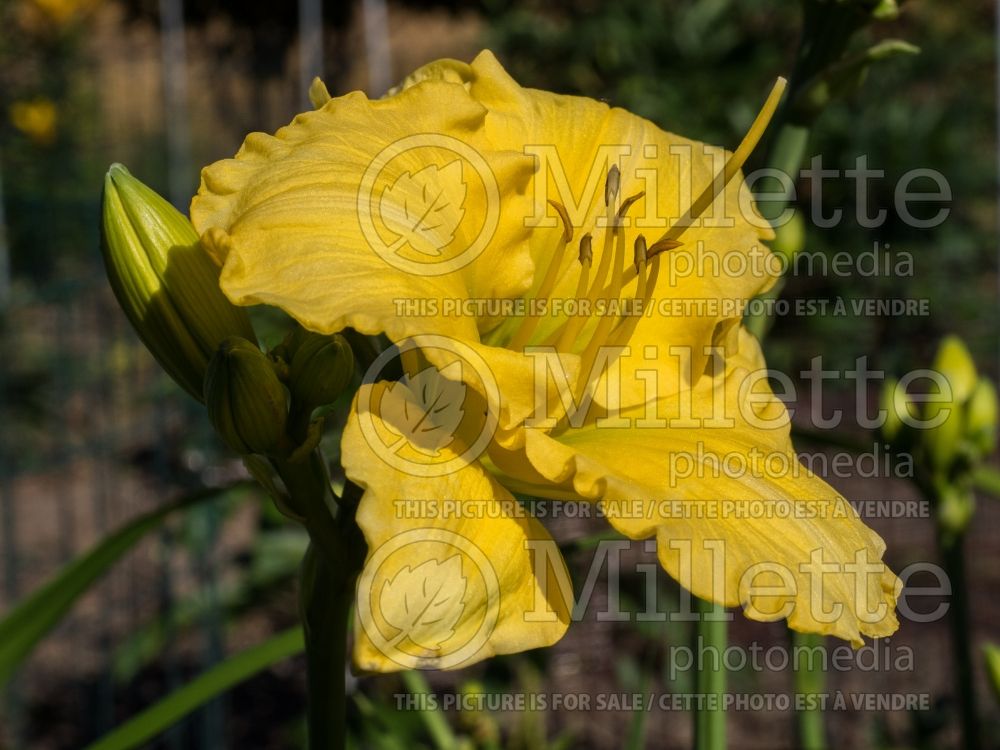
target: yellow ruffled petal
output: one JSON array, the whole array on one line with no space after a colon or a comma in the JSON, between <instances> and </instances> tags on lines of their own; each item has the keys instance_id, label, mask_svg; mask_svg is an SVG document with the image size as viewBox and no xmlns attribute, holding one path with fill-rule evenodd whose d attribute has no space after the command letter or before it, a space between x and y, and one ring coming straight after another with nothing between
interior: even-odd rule
<instances>
[{"instance_id":1,"label":"yellow ruffled petal","mask_svg":"<svg viewBox=\"0 0 1000 750\"><path fill-rule=\"evenodd\" d=\"M743 330L738 337L739 351L727 361L726 377L703 377L697 386L660 403L656 413L623 412L622 417L632 420L632 427L572 429L555 438L530 429L525 436L524 454L532 469L514 477L510 486L545 496L566 497L568 493L599 501L612 526L631 538L657 537L659 558L665 569L695 595L731 606L743 606L748 617L760 620L787 619L796 630L834 635L860 646L862 635L887 636L899 626L893 610L901 584L882 561L885 545L836 491L799 464L790 441L787 412L760 378L748 389L747 374L764 371L763 359L754 338ZM641 427L640 419L670 419L671 425Z\"/></svg>"},{"instance_id":2,"label":"yellow ruffled petal","mask_svg":"<svg viewBox=\"0 0 1000 750\"><path fill-rule=\"evenodd\" d=\"M332 332L350 326L367 333L386 333L395 341L414 333L436 333L476 341L478 317L463 310L448 312L443 305L467 300L517 296L528 287L533 271L526 243L528 229L519 221L500 220L506 216L521 216L533 163L526 155L495 148L485 136L485 110L458 83L430 82L384 100L371 101L358 92L331 100L317 111L304 113L274 135L250 134L235 158L216 163L203 171L201 187L191 206L192 220L212 254L222 265L221 287L236 304L264 303L281 307L314 331Z\"/></svg>"},{"instance_id":3,"label":"yellow ruffled petal","mask_svg":"<svg viewBox=\"0 0 1000 750\"><path fill-rule=\"evenodd\" d=\"M451 441L439 434L450 418L440 412L415 421L412 409L421 399L406 383L378 384L361 388L343 437L343 462L348 477L365 489L356 517L370 547L358 589L354 661L358 670L383 672L414 668L456 669L489 657L550 645L560 639L569 623L568 572L547 531L475 461L462 461L463 435ZM418 455L431 455L454 468L443 476L425 477L417 466Z\"/></svg>"}]
</instances>

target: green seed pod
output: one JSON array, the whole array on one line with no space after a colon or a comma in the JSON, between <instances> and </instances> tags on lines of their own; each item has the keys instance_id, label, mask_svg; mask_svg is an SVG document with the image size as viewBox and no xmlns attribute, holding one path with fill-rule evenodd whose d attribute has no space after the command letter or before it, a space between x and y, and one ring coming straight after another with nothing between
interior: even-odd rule
<instances>
[{"instance_id":1,"label":"green seed pod","mask_svg":"<svg viewBox=\"0 0 1000 750\"><path fill-rule=\"evenodd\" d=\"M932 368L942 374L950 384L954 403L959 405L964 404L971 395L978 380L978 376L975 365L969 352L963 341L956 336L951 335L944 338L940 344Z\"/></svg>"},{"instance_id":2,"label":"green seed pod","mask_svg":"<svg viewBox=\"0 0 1000 750\"><path fill-rule=\"evenodd\" d=\"M349 383L354 373L354 359L352 350L344 337L338 334L330 336L307 332L303 337L298 337L292 356L288 377L289 387L294 401L309 411L333 403Z\"/></svg>"},{"instance_id":3,"label":"green seed pod","mask_svg":"<svg viewBox=\"0 0 1000 750\"><path fill-rule=\"evenodd\" d=\"M135 178L121 164L113 164L105 177L102 222L102 251L109 280L118 302L145 345L171 377L196 399L202 400L205 371L209 360L225 337L234 336L257 340L245 309L230 304L219 287L219 270L201 248L197 234L187 218L156 193Z\"/></svg>"},{"instance_id":4,"label":"green seed pod","mask_svg":"<svg viewBox=\"0 0 1000 750\"><path fill-rule=\"evenodd\" d=\"M895 378L887 378L883 385L880 396L880 410L885 413L885 421L881 429L882 436L890 443L894 443L908 425L913 415L910 408L911 400L905 389L901 387Z\"/></svg>"},{"instance_id":5,"label":"green seed pod","mask_svg":"<svg viewBox=\"0 0 1000 750\"><path fill-rule=\"evenodd\" d=\"M980 378L970 398L966 408L966 436L982 456L990 455L996 448L997 442L998 400L996 389L992 382L986 378Z\"/></svg>"},{"instance_id":6,"label":"green seed pod","mask_svg":"<svg viewBox=\"0 0 1000 750\"><path fill-rule=\"evenodd\" d=\"M231 337L224 340L209 363L205 379L204 396L210 420L218 433L232 449L241 454L275 455L283 442L287 417L287 395L266 356L253 343L238 337Z\"/></svg>"}]
</instances>

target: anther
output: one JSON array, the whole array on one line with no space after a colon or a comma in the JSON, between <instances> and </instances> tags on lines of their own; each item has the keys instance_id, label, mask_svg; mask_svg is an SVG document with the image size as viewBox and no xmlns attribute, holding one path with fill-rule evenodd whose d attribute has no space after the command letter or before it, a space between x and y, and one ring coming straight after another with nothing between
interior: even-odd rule
<instances>
[{"instance_id":1,"label":"anther","mask_svg":"<svg viewBox=\"0 0 1000 750\"><path fill-rule=\"evenodd\" d=\"M582 264L586 263L591 264L593 259L592 240L592 235L588 232L580 239L579 254L579 262Z\"/></svg>"},{"instance_id":2,"label":"anther","mask_svg":"<svg viewBox=\"0 0 1000 750\"><path fill-rule=\"evenodd\" d=\"M636 239L634 243L634 265L637 275L639 272L642 264L646 262L648 257L648 253L646 243L644 236L640 234Z\"/></svg>"},{"instance_id":3,"label":"anther","mask_svg":"<svg viewBox=\"0 0 1000 750\"><path fill-rule=\"evenodd\" d=\"M650 259L662 252L676 248L684 244L682 242L677 240L667 239L661 239L648 248L647 259Z\"/></svg>"},{"instance_id":4,"label":"anther","mask_svg":"<svg viewBox=\"0 0 1000 750\"><path fill-rule=\"evenodd\" d=\"M563 241L567 244L572 241L573 235L573 230L569 215L565 207L559 202L550 199L546 202L555 209L563 223Z\"/></svg>"},{"instance_id":5,"label":"anther","mask_svg":"<svg viewBox=\"0 0 1000 750\"><path fill-rule=\"evenodd\" d=\"M618 194L620 187L620 171L617 165L612 165L608 172L605 187L605 205L610 206Z\"/></svg>"},{"instance_id":6,"label":"anther","mask_svg":"<svg viewBox=\"0 0 1000 750\"><path fill-rule=\"evenodd\" d=\"M615 218L616 226L620 226L628 211L634 203L640 199L645 195L645 191L641 191L627 198L622 204L617 213Z\"/></svg>"}]
</instances>

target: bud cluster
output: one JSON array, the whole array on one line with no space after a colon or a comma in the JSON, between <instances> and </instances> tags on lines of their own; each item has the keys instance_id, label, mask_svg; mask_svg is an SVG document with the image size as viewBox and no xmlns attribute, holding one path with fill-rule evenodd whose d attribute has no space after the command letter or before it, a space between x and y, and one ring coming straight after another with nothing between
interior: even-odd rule
<instances>
[{"instance_id":1,"label":"bud cluster","mask_svg":"<svg viewBox=\"0 0 1000 750\"><path fill-rule=\"evenodd\" d=\"M997 448L998 402L996 389L990 379L980 376L965 344L957 336L948 336L940 344L931 369L942 377L922 399L924 407L919 411L914 398L895 380L887 380L883 387L880 406L888 415L882 430L883 437L897 449L912 450L936 499L939 523L950 534L959 534L966 528L975 507L969 477L976 466ZM913 426L919 415L920 424L933 425L918 431Z\"/></svg>"},{"instance_id":2,"label":"bud cluster","mask_svg":"<svg viewBox=\"0 0 1000 750\"><path fill-rule=\"evenodd\" d=\"M133 177L124 166L115 164L109 169L104 187L102 248L109 280L121 307L144 343L168 374L191 395L205 404L211 423L229 447L242 455L284 459L296 455L310 434L319 435L319 423L313 419L315 411L332 404L349 384L354 372L353 353L342 335L326 336L296 328L271 354L262 353L246 310L230 303L219 287L220 271L200 245L199 237L187 218L154 191Z\"/></svg>"}]
</instances>

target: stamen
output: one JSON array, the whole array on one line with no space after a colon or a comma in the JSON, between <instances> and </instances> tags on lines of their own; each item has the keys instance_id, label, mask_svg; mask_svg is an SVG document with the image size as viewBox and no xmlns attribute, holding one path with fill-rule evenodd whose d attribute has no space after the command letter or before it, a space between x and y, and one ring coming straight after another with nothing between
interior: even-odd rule
<instances>
[{"instance_id":1,"label":"stamen","mask_svg":"<svg viewBox=\"0 0 1000 750\"><path fill-rule=\"evenodd\" d=\"M556 210L563 222L563 231L555 251L550 258L545 275L534 298L536 300L544 300L549 298L557 281L566 247L573 239L573 230L567 210L563 205L550 199L548 203ZM511 350L522 350L536 329L540 319L540 310L534 308L531 314L527 316L515 332L508 345Z\"/></svg>"},{"instance_id":2,"label":"stamen","mask_svg":"<svg viewBox=\"0 0 1000 750\"><path fill-rule=\"evenodd\" d=\"M787 84L787 79L778 77L763 105L737 148L728 159L720 172L715 175L712 181L695 200L681 218L668 229L661 238L654 242L650 249L658 253L678 246L676 242L686 229L691 226L714 201L740 169L758 144L773 116ZM636 276L633 271L628 271L625 276L626 283Z\"/></svg>"},{"instance_id":3,"label":"stamen","mask_svg":"<svg viewBox=\"0 0 1000 750\"><path fill-rule=\"evenodd\" d=\"M578 403L590 381L589 377L592 367L601 346L605 344L618 319L605 309L605 314L601 317L591 339L581 356L580 380L576 395ZM624 219L628 210L644 193L640 192L625 201L618 213L614 231L616 242L615 259L610 287L607 291L606 299L619 301L623 284L623 269L625 253ZM640 234L642 249L645 256L645 239ZM640 240L636 239L636 253Z\"/></svg>"},{"instance_id":4,"label":"stamen","mask_svg":"<svg viewBox=\"0 0 1000 750\"><path fill-rule=\"evenodd\" d=\"M727 161L721 171L691 205L684 217L665 233L661 240L676 240L684 230L694 222L725 188L728 183L742 167L761 139L776 109L787 84L787 80L780 76L775 83L764 104L739 145Z\"/></svg>"},{"instance_id":5,"label":"stamen","mask_svg":"<svg viewBox=\"0 0 1000 750\"><path fill-rule=\"evenodd\" d=\"M658 239L649 246L642 234L635 239L632 265L624 268L624 218L629 209L644 193L639 193L626 199L619 208L615 207L621 187L621 172L616 164L609 168L605 185L606 225L600 262L593 279L589 278L593 260L592 237L589 233L581 237L579 249L580 272L577 281L576 298L582 301L584 297L592 303L601 297L620 302L621 288L637 278L633 299L641 302L633 314L613 316L607 313L599 320L581 356L580 377L575 387L577 404L592 385L591 371L602 344L619 348L627 345L654 295L659 273L660 255L681 245L679 238L724 191L727 185L740 170L759 142L775 112L787 84L785 78L778 78L764 103L740 144L680 218ZM558 352L569 352L591 316L578 315L568 319L545 340L546 345L555 341ZM554 258L539 289L548 295L554 286L563 252L573 236L564 207L552 203L563 219L565 229L558 252L559 263ZM538 321L532 319L515 334L511 348L521 348L534 331Z\"/></svg>"},{"instance_id":6,"label":"stamen","mask_svg":"<svg viewBox=\"0 0 1000 750\"><path fill-rule=\"evenodd\" d=\"M623 223L626 215L633 204L645 195L644 190L626 198L612 219L609 215L609 226L605 229L604 245L597 273L585 298L592 304L599 298L617 298L623 283L624 239ZM567 352L591 317L588 315L578 315L565 322L556 344L556 350ZM604 281L610 269L611 273L610 286L605 288ZM620 245L613 252L613 243ZM599 326L595 335L602 330ZM617 174L617 166L613 169ZM616 260L612 266L612 258Z\"/></svg>"},{"instance_id":7,"label":"stamen","mask_svg":"<svg viewBox=\"0 0 1000 750\"><path fill-rule=\"evenodd\" d=\"M620 322L610 336L610 347L623 347L628 344L655 291L658 277L660 262L660 256L649 248L637 268L638 280L634 299L642 301L635 311L640 314L630 315ZM645 239L640 235L636 242L636 253L638 257L640 241L645 248Z\"/></svg>"}]
</instances>

